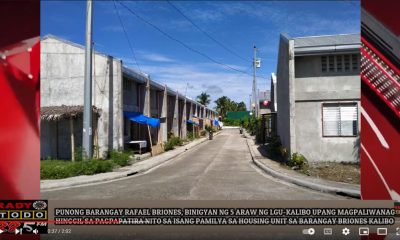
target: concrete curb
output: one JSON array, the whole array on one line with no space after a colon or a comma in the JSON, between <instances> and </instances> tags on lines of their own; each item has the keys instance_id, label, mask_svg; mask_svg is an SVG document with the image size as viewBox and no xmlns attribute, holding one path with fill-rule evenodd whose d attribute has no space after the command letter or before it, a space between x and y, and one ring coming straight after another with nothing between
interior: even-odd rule
<instances>
[{"instance_id":1,"label":"concrete curb","mask_svg":"<svg viewBox=\"0 0 400 240\"><path fill-rule=\"evenodd\" d=\"M349 189L320 184L307 181L303 179L290 176L275 170L267 166L255 158L255 154L252 148L249 143L250 139L247 138L246 141L248 147L251 154L252 160L256 166L268 174L276 178L304 187L314 190L327 193L356 198L360 198L361 196L360 191L358 190Z\"/></svg>"},{"instance_id":2,"label":"concrete curb","mask_svg":"<svg viewBox=\"0 0 400 240\"><path fill-rule=\"evenodd\" d=\"M49 191L69 187L103 182L113 180L119 179L130 176L145 172L166 162L172 159L177 157L182 154L188 150L198 146L204 142L209 141L207 137L198 139L185 145L178 148L147 159L127 167L124 167L128 170L121 172L112 172L102 173L94 175L85 175L62 179L52 180L41 180L41 186L40 184L41 191ZM221 131L214 133L214 137L221 133Z\"/></svg>"}]
</instances>

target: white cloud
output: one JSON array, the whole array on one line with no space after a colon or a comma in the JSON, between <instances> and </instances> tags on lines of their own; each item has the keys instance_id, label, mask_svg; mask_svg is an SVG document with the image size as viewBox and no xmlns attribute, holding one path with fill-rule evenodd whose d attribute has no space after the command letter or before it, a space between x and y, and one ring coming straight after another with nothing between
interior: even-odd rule
<instances>
[{"instance_id":1,"label":"white cloud","mask_svg":"<svg viewBox=\"0 0 400 240\"><path fill-rule=\"evenodd\" d=\"M302 3L302 7L294 8L294 6L300 6L300 3L292 2L251 2L249 1L245 3L241 2L208 2L209 8L194 8L190 10L186 8L189 16L210 22L216 22L229 19L233 16L244 16L257 19L261 25L267 23L271 23L282 32L286 32L290 34L305 35L313 34L314 35L325 34L331 32L332 34L339 33L359 32L359 25L360 20L359 7L343 2L321 2L312 2ZM338 12L335 19L325 17L321 12L315 13L307 9L314 4L320 6L322 10L332 4L338 4L338 6L343 6L346 10ZM270 38L270 32L266 31L266 33Z\"/></svg>"},{"instance_id":2,"label":"white cloud","mask_svg":"<svg viewBox=\"0 0 400 240\"><path fill-rule=\"evenodd\" d=\"M224 17L224 15L220 12L213 10L208 10L206 11L198 9L195 9L191 14L191 16L195 19L205 22L214 21L218 21L223 19Z\"/></svg>"},{"instance_id":3,"label":"white cloud","mask_svg":"<svg viewBox=\"0 0 400 240\"><path fill-rule=\"evenodd\" d=\"M167 56L161 54L148 52L140 51L139 52L139 57L145 60L151 61L154 62L175 62L175 60Z\"/></svg>"}]
</instances>

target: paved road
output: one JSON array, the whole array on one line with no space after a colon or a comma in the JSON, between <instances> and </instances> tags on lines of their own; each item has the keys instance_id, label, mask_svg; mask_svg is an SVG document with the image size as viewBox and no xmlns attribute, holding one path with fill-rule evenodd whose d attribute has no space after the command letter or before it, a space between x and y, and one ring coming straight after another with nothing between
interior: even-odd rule
<instances>
[{"instance_id":1,"label":"paved road","mask_svg":"<svg viewBox=\"0 0 400 240\"><path fill-rule=\"evenodd\" d=\"M277 180L265 174L252 163L251 158L245 139L240 136L237 129L226 129L212 140L198 146L154 169L146 173L119 180L104 183L53 191L43 192L42 197L49 199L118 199L155 200L265 200L334 199L341 199L340 197L321 193L303 188Z\"/></svg>"}]
</instances>

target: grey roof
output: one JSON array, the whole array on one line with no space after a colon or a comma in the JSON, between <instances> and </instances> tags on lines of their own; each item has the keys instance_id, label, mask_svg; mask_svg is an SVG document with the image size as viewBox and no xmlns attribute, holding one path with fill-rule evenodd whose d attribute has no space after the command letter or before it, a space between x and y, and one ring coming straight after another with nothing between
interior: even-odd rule
<instances>
[{"instance_id":1,"label":"grey roof","mask_svg":"<svg viewBox=\"0 0 400 240\"><path fill-rule=\"evenodd\" d=\"M360 38L360 34L341 34L337 35L315 36L308 37L304 37L292 38L294 42L294 51L296 56L317 54L338 52L342 53L347 52L354 52L359 51L360 46L361 42Z\"/></svg>"},{"instance_id":2,"label":"grey roof","mask_svg":"<svg viewBox=\"0 0 400 240\"><path fill-rule=\"evenodd\" d=\"M360 44L360 34L342 34L340 35L330 35L322 36L302 37L294 38L294 48L305 47L329 46L345 45L349 45Z\"/></svg>"}]
</instances>

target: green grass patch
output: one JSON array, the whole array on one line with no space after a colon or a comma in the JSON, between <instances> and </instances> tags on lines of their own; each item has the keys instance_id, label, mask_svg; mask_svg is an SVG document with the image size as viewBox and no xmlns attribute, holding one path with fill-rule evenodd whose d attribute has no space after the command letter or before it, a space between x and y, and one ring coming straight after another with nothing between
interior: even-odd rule
<instances>
[{"instance_id":1,"label":"green grass patch","mask_svg":"<svg viewBox=\"0 0 400 240\"><path fill-rule=\"evenodd\" d=\"M110 172L116 167L121 166L125 166L129 165L131 160L130 156L133 155L129 152L125 152L112 151L110 154L110 159L105 160L97 159L93 159L85 161L77 161L73 162L68 160L41 160L41 179L61 179L75 176L86 175L92 175L100 173Z\"/></svg>"},{"instance_id":2,"label":"green grass patch","mask_svg":"<svg viewBox=\"0 0 400 240\"><path fill-rule=\"evenodd\" d=\"M41 163L41 179L60 179L65 178L82 175L93 175L99 173L107 172L112 171L114 165L111 160L98 160L80 161L76 162L60 160L42 160Z\"/></svg>"}]
</instances>

